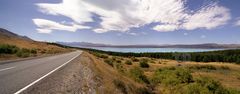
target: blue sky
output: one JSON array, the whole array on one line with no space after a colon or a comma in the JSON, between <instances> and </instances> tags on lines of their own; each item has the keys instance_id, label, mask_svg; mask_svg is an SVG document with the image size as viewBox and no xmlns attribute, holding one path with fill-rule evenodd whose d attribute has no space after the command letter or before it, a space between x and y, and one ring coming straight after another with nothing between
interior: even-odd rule
<instances>
[{"instance_id":1,"label":"blue sky","mask_svg":"<svg viewBox=\"0 0 240 94\"><path fill-rule=\"evenodd\" d=\"M87 0L24 0L24 2L20 0L0 0L0 27L5 28L15 33L27 36L35 40L44 41L49 41L53 42L57 41L72 42L80 42L82 41L87 42L111 44L186 44L209 43L236 43L240 44L240 11L239 0L169 0L167 3L166 0Z\"/></svg>"}]
</instances>

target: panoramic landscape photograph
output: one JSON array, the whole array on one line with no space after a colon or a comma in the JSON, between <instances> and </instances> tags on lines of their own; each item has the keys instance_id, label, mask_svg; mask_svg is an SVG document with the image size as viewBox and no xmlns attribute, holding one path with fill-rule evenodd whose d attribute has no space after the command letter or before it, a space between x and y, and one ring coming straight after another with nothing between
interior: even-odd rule
<instances>
[{"instance_id":1,"label":"panoramic landscape photograph","mask_svg":"<svg viewBox=\"0 0 240 94\"><path fill-rule=\"evenodd\" d=\"M240 0L0 0L0 94L240 94Z\"/></svg>"}]
</instances>

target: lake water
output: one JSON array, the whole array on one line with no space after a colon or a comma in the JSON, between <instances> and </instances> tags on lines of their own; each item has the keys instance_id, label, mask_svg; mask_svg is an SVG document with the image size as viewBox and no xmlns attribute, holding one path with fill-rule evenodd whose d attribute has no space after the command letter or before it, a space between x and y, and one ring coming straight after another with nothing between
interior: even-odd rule
<instances>
[{"instance_id":1,"label":"lake water","mask_svg":"<svg viewBox=\"0 0 240 94\"><path fill-rule=\"evenodd\" d=\"M92 47L90 48L106 51L121 52L132 52L136 53L149 52L203 52L210 51L225 50L223 49L204 49L188 48L120 48L104 47Z\"/></svg>"}]
</instances>

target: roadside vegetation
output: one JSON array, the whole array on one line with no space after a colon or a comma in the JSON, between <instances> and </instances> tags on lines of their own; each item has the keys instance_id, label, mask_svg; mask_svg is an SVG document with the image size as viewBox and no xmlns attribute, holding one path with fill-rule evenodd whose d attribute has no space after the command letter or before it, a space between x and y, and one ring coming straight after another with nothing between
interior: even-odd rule
<instances>
[{"instance_id":1,"label":"roadside vegetation","mask_svg":"<svg viewBox=\"0 0 240 94\"><path fill-rule=\"evenodd\" d=\"M14 55L18 57L24 57L22 58L26 57L33 56L37 54L37 50L36 49L32 49L20 48L16 46L12 45L5 44L1 44L0 47L0 54L3 55L3 54L8 55Z\"/></svg>"},{"instance_id":2,"label":"roadside vegetation","mask_svg":"<svg viewBox=\"0 0 240 94\"><path fill-rule=\"evenodd\" d=\"M60 53L62 52L57 49L47 49L31 48L21 48L17 46L13 45L5 44L0 44L0 59L6 60L5 59L9 60L7 59L18 58L24 58L29 57L36 56L44 54L53 54ZM47 44L50 45L54 45L52 44Z\"/></svg>"},{"instance_id":3,"label":"roadside vegetation","mask_svg":"<svg viewBox=\"0 0 240 94\"><path fill-rule=\"evenodd\" d=\"M181 61L172 60L168 59L157 58L143 57L136 57L132 55L126 56L110 55L105 53L101 53L93 51L88 51L95 56L100 60L119 72L122 75L131 79L137 83L142 84L144 87L138 89L135 94L240 94L240 65L232 63L210 62L207 63L203 62ZM128 94L127 92L129 88L127 84L118 79L118 80L114 81L115 86L123 92L123 94Z\"/></svg>"}]
</instances>

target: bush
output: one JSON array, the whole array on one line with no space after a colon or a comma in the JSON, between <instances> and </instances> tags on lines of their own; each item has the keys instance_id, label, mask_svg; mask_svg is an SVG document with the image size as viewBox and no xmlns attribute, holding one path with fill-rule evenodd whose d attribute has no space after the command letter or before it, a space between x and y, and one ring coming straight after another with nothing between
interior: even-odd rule
<instances>
[{"instance_id":1,"label":"bush","mask_svg":"<svg viewBox=\"0 0 240 94\"><path fill-rule=\"evenodd\" d=\"M128 94L127 89L124 83L125 82L123 82L119 80L113 80L113 84L119 89L121 90L123 94Z\"/></svg>"},{"instance_id":2,"label":"bush","mask_svg":"<svg viewBox=\"0 0 240 94\"><path fill-rule=\"evenodd\" d=\"M121 63L117 63L116 62L115 67L119 72L124 73L124 69L125 70Z\"/></svg>"},{"instance_id":3,"label":"bush","mask_svg":"<svg viewBox=\"0 0 240 94\"><path fill-rule=\"evenodd\" d=\"M30 53L30 50L25 48L23 48L20 50L24 53Z\"/></svg>"},{"instance_id":4,"label":"bush","mask_svg":"<svg viewBox=\"0 0 240 94\"><path fill-rule=\"evenodd\" d=\"M19 48L13 45L3 44L1 44L0 47L0 54L15 54L19 49Z\"/></svg>"},{"instance_id":5,"label":"bush","mask_svg":"<svg viewBox=\"0 0 240 94\"><path fill-rule=\"evenodd\" d=\"M209 90L208 89L203 87L200 85L196 83L192 83L194 84L190 84L187 86L187 90L185 90L186 94L210 94Z\"/></svg>"},{"instance_id":6,"label":"bush","mask_svg":"<svg viewBox=\"0 0 240 94\"><path fill-rule=\"evenodd\" d=\"M131 60L134 62L138 62L139 60L137 58L133 57L131 57Z\"/></svg>"},{"instance_id":7,"label":"bush","mask_svg":"<svg viewBox=\"0 0 240 94\"><path fill-rule=\"evenodd\" d=\"M114 61L118 60L117 59L117 57L113 56L112 59Z\"/></svg>"},{"instance_id":8,"label":"bush","mask_svg":"<svg viewBox=\"0 0 240 94\"><path fill-rule=\"evenodd\" d=\"M121 60L116 60L117 63L121 63Z\"/></svg>"},{"instance_id":9,"label":"bush","mask_svg":"<svg viewBox=\"0 0 240 94\"><path fill-rule=\"evenodd\" d=\"M35 49L31 49L30 53L31 52L33 54L37 54L37 50Z\"/></svg>"},{"instance_id":10,"label":"bush","mask_svg":"<svg viewBox=\"0 0 240 94\"><path fill-rule=\"evenodd\" d=\"M20 50L17 50L19 51L15 54L19 57L21 57L25 58L30 56L30 52L29 52L26 50L22 50L24 49Z\"/></svg>"},{"instance_id":11,"label":"bush","mask_svg":"<svg viewBox=\"0 0 240 94\"><path fill-rule=\"evenodd\" d=\"M113 60L109 59L105 59L104 62L113 67Z\"/></svg>"},{"instance_id":12,"label":"bush","mask_svg":"<svg viewBox=\"0 0 240 94\"><path fill-rule=\"evenodd\" d=\"M146 88L142 88L144 87L140 88L137 88L136 93L137 94L153 94Z\"/></svg>"},{"instance_id":13,"label":"bush","mask_svg":"<svg viewBox=\"0 0 240 94\"><path fill-rule=\"evenodd\" d=\"M144 62L149 62L149 59L147 58L142 58L141 61Z\"/></svg>"},{"instance_id":14,"label":"bush","mask_svg":"<svg viewBox=\"0 0 240 94\"><path fill-rule=\"evenodd\" d=\"M105 59L109 57L108 56L103 54L98 57L103 58Z\"/></svg>"},{"instance_id":15,"label":"bush","mask_svg":"<svg viewBox=\"0 0 240 94\"><path fill-rule=\"evenodd\" d=\"M18 57L22 57L23 55L23 53L20 49L16 54Z\"/></svg>"},{"instance_id":16,"label":"bush","mask_svg":"<svg viewBox=\"0 0 240 94\"><path fill-rule=\"evenodd\" d=\"M228 89L229 93L230 94L240 94L240 90L234 89Z\"/></svg>"},{"instance_id":17,"label":"bush","mask_svg":"<svg viewBox=\"0 0 240 94\"><path fill-rule=\"evenodd\" d=\"M130 65L132 65L132 62L129 60L128 59L125 63L125 64Z\"/></svg>"},{"instance_id":18,"label":"bush","mask_svg":"<svg viewBox=\"0 0 240 94\"><path fill-rule=\"evenodd\" d=\"M204 70L204 69L207 70L216 70L217 68L215 66L211 65L195 65L193 66L189 66L189 69L191 69Z\"/></svg>"},{"instance_id":19,"label":"bush","mask_svg":"<svg viewBox=\"0 0 240 94\"><path fill-rule=\"evenodd\" d=\"M175 67L171 67L169 68L165 68L159 69L156 71L155 72L152 79L152 83L155 84L161 83L168 86L168 85L173 86L178 85L176 84L187 83L191 83L193 80L192 76L189 70L181 68L177 68L177 70Z\"/></svg>"},{"instance_id":20,"label":"bush","mask_svg":"<svg viewBox=\"0 0 240 94\"><path fill-rule=\"evenodd\" d=\"M229 94L229 91L226 89L224 89L220 82L214 80L210 78L202 77L197 79L196 79L195 83L193 83L187 86L187 91L186 89L187 94Z\"/></svg>"},{"instance_id":21,"label":"bush","mask_svg":"<svg viewBox=\"0 0 240 94\"><path fill-rule=\"evenodd\" d=\"M238 64L240 64L240 57L239 57L236 62Z\"/></svg>"},{"instance_id":22,"label":"bush","mask_svg":"<svg viewBox=\"0 0 240 94\"><path fill-rule=\"evenodd\" d=\"M133 67L135 68L130 69L130 76L134 78L135 81L142 82L149 84L149 82L147 78L144 74L144 72L140 69L142 68L137 67Z\"/></svg>"},{"instance_id":23,"label":"bush","mask_svg":"<svg viewBox=\"0 0 240 94\"><path fill-rule=\"evenodd\" d=\"M146 62L142 61L138 64L140 64L140 67L145 68L149 68L149 64Z\"/></svg>"},{"instance_id":24,"label":"bush","mask_svg":"<svg viewBox=\"0 0 240 94\"><path fill-rule=\"evenodd\" d=\"M231 69L227 66L221 66L220 68L224 70L229 70Z\"/></svg>"}]
</instances>

